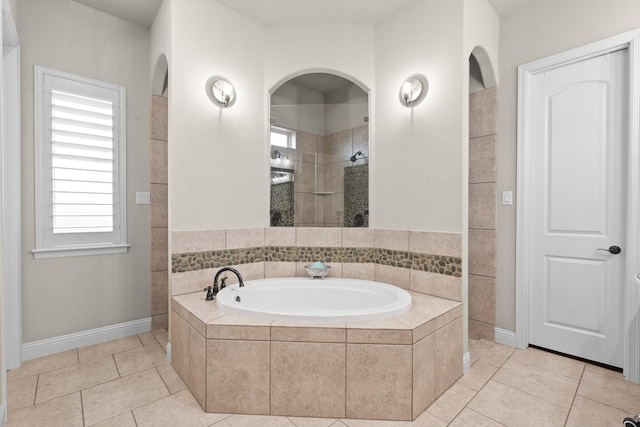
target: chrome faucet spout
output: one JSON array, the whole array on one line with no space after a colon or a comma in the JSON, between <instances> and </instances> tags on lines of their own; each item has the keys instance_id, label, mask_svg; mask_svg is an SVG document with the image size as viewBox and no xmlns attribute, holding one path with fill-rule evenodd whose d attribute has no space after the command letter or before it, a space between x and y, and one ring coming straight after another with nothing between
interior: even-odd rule
<instances>
[{"instance_id":1,"label":"chrome faucet spout","mask_svg":"<svg viewBox=\"0 0 640 427\"><path fill-rule=\"evenodd\" d=\"M228 271L236 275L239 281L239 285L240 287L244 287L244 283L241 275L239 271L231 267L222 267L216 274L214 278L214 288L216 288L218 283L218 279L220 275L224 272Z\"/></svg>"}]
</instances>

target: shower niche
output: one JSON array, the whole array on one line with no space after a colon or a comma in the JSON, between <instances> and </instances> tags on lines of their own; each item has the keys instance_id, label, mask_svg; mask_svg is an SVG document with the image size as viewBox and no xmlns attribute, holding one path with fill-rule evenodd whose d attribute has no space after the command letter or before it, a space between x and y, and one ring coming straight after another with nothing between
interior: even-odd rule
<instances>
[{"instance_id":1,"label":"shower niche","mask_svg":"<svg viewBox=\"0 0 640 427\"><path fill-rule=\"evenodd\" d=\"M290 79L271 93L270 104L270 136L271 188L270 223L272 227L369 227L369 175L368 170L369 148L368 94L356 84L342 77L325 73L309 73Z\"/></svg>"}]
</instances>

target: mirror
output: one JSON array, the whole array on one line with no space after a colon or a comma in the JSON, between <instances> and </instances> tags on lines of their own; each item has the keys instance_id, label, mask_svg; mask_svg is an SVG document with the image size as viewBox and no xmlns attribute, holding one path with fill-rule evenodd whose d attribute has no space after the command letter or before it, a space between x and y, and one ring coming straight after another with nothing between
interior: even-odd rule
<instances>
[{"instance_id":1,"label":"mirror","mask_svg":"<svg viewBox=\"0 0 640 427\"><path fill-rule=\"evenodd\" d=\"M369 147L368 94L353 82L333 74L321 73L310 73L290 79L271 94L270 117L270 139L271 185L270 222L272 227L369 227Z\"/></svg>"}]
</instances>

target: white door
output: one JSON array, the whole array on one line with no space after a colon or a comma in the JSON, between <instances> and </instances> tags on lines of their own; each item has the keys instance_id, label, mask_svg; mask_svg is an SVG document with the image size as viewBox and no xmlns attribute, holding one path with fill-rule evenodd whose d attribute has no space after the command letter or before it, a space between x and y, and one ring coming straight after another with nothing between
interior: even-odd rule
<instances>
[{"instance_id":1,"label":"white door","mask_svg":"<svg viewBox=\"0 0 640 427\"><path fill-rule=\"evenodd\" d=\"M623 336L624 254L615 254L604 250L616 245L625 251L626 178L628 65L628 53L626 49L560 67L535 75L532 80L531 141L531 240L529 266L529 343L617 367L623 366Z\"/></svg>"}]
</instances>

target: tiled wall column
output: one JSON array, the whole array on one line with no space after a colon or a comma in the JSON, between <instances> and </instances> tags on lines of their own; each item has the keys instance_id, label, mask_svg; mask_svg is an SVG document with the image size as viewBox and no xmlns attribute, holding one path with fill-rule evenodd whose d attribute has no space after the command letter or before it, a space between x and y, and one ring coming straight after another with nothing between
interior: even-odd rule
<instances>
[{"instance_id":1,"label":"tiled wall column","mask_svg":"<svg viewBox=\"0 0 640 427\"><path fill-rule=\"evenodd\" d=\"M496 240L496 170L495 149L497 112L496 87L470 94L469 159L469 287L468 291L469 313L469 338L494 340L495 314Z\"/></svg>"},{"instance_id":2,"label":"tiled wall column","mask_svg":"<svg viewBox=\"0 0 640 427\"><path fill-rule=\"evenodd\" d=\"M153 329L168 329L168 210L167 139L167 123L168 105L167 98L158 96L152 97L150 155L151 160L150 171L151 206L151 312Z\"/></svg>"}]
</instances>

